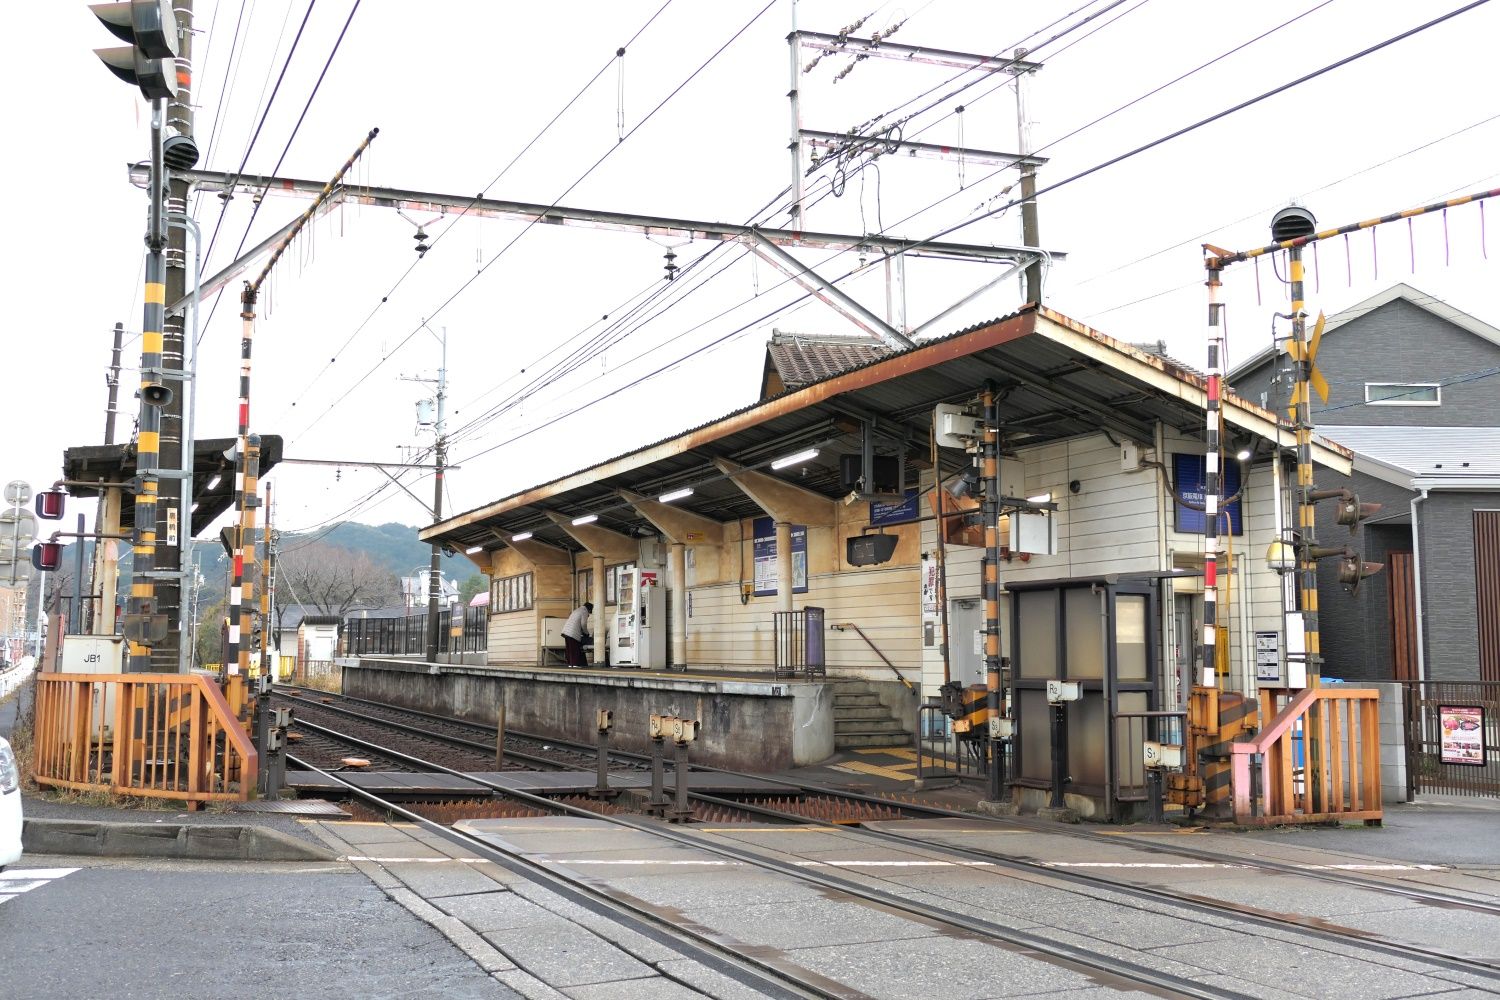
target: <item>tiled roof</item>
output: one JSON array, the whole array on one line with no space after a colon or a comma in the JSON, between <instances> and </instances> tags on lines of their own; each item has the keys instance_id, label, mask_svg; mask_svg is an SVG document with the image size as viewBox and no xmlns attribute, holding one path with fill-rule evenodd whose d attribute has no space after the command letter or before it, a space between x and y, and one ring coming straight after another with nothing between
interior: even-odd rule
<instances>
[{"instance_id":1,"label":"tiled roof","mask_svg":"<svg viewBox=\"0 0 1500 1000\"><path fill-rule=\"evenodd\" d=\"M1318 433L1352 449L1357 453L1406 471L1419 478L1468 477L1500 477L1500 427L1424 427L1410 426L1326 425L1318 428Z\"/></svg>"},{"instance_id":2,"label":"tiled roof","mask_svg":"<svg viewBox=\"0 0 1500 1000\"><path fill-rule=\"evenodd\" d=\"M785 388L790 390L825 379L879 359L891 351L877 339L865 336L796 334L776 331L767 347L770 357Z\"/></svg>"}]
</instances>

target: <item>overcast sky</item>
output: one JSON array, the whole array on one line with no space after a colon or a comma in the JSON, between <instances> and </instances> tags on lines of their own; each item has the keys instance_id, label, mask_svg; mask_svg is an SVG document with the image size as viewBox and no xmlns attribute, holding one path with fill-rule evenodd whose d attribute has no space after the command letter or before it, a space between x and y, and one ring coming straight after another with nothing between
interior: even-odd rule
<instances>
[{"instance_id":1,"label":"overcast sky","mask_svg":"<svg viewBox=\"0 0 1500 1000\"><path fill-rule=\"evenodd\" d=\"M289 251L272 276L255 332L252 423L301 458L392 461L432 440L415 429L415 403L429 388L400 376L433 376L447 332L452 444L448 511L465 510L705 421L753 400L770 329L848 333L848 323L816 301L781 310L800 293L734 245L673 245L681 277L663 288L665 242L644 235L428 216L336 208ZM281 176L327 180L372 126L382 132L352 176L373 185L727 222L786 223L790 0L634 2L361 4L291 147L287 142L353 2L317 1L254 147L245 155L309 0L196 3L197 131L206 169L269 173L285 150ZM1201 367L1204 355L1201 242L1238 249L1267 243L1270 214L1295 197L1329 227L1500 184L1500 111L1492 40L1500 36L1500 4L1488 4L1230 117L1040 197L1042 246L1067 256L1047 273L1046 304L1124 341L1166 340L1171 354ZM10 329L4 340L10 423L0 455L0 479L55 480L64 447L101 442L111 327L139 331L145 194L127 183L126 164L147 156L147 106L90 52L113 42L81 2L15 9L12 36L48 40L3 62L13 124L3 169L11 200ZM900 23L893 42L998 54L1028 44L1044 67L1028 84L1043 188L1462 5L1350 0L1210 4L1188 0L886 3L803 0L794 14L803 29L835 32L869 13L859 35ZM994 76L948 98L979 74L879 60L828 56L801 79L803 126L834 131L935 106L904 123L904 137L1006 151L1017 145L1016 95ZM1495 263L1484 259L1477 207L1402 224L1322 245L1309 270L1309 309L1338 312L1399 280L1490 322L1500 323ZM1015 175L986 165L883 156L876 167L810 178L809 228L923 238L1006 203ZM425 523L425 511L373 469L285 467L275 473L278 527L297 531L340 519ZM237 289L204 305L196 428L202 437L234 433L240 331ZM1231 361L1264 348L1285 293L1268 263L1232 267L1225 278ZM219 229L206 275L304 210L304 200L268 195L247 235L252 198L193 202L206 239ZM984 281L995 265L914 261L907 270L906 317L915 326ZM1011 311L1022 295L1009 280L936 326L941 334ZM945 237L971 243L1019 243L1019 213L1013 208ZM882 267L844 285L878 314L887 309ZM1274 28L1273 34L1094 125L1094 120ZM793 251L829 278L857 266L855 255ZM600 69L598 80L502 177L496 176ZM132 432L134 371L126 373L120 435ZM1490 215L1489 254L1500 262L1500 203ZM423 223L433 249L417 261L414 223ZM583 348L587 356L557 378L552 366ZM412 473L405 481L424 498L432 484ZM139 364L137 336L129 338L126 365ZM620 60L613 55L657 13Z\"/></svg>"}]
</instances>

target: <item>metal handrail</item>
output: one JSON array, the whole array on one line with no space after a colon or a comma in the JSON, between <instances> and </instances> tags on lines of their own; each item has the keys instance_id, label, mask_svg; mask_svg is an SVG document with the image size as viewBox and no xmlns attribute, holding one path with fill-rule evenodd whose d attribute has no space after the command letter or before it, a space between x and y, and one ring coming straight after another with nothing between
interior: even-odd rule
<instances>
[{"instance_id":1,"label":"metal handrail","mask_svg":"<svg viewBox=\"0 0 1500 1000\"><path fill-rule=\"evenodd\" d=\"M246 801L256 787L259 759L249 736L216 684L202 674L59 674L37 674L34 776L39 785L187 801L194 810L207 801Z\"/></svg>"},{"instance_id":2,"label":"metal handrail","mask_svg":"<svg viewBox=\"0 0 1500 1000\"><path fill-rule=\"evenodd\" d=\"M862 638L865 642L896 675L898 679L909 691L913 689L913 685L860 628L857 624L850 622L834 623L829 625L830 629L840 631L851 629Z\"/></svg>"}]
</instances>

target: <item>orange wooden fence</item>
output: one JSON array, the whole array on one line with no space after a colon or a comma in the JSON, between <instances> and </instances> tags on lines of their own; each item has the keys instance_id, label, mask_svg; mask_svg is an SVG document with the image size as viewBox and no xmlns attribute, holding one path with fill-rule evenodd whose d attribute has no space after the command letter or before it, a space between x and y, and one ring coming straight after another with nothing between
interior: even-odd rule
<instances>
[{"instance_id":1,"label":"orange wooden fence","mask_svg":"<svg viewBox=\"0 0 1500 1000\"><path fill-rule=\"evenodd\" d=\"M190 809L214 800L245 801L256 787L258 756L243 725L237 720L216 684L203 675L159 674L77 674L45 673L37 674L34 773L38 785L188 801Z\"/></svg>"},{"instance_id":2,"label":"orange wooden fence","mask_svg":"<svg viewBox=\"0 0 1500 1000\"><path fill-rule=\"evenodd\" d=\"M1243 824L1264 825L1361 820L1378 823L1382 818L1378 701L1378 690L1332 686L1305 689L1296 695L1250 741L1232 744L1231 783L1235 821Z\"/></svg>"}]
</instances>

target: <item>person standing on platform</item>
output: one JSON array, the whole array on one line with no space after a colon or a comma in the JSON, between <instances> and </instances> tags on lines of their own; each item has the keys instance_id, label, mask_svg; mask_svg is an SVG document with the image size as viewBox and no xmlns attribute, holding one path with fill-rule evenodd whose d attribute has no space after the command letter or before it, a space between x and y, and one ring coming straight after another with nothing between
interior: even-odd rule
<instances>
[{"instance_id":1,"label":"person standing on platform","mask_svg":"<svg viewBox=\"0 0 1500 1000\"><path fill-rule=\"evenodd\" d=\"M571 667L587 667L587 662L583 643L591 640L587 630L589 618L593 611L593 603L587 602L569 615L562 629L566 650L566 664Z\"/></svg>"}]
</instances>

